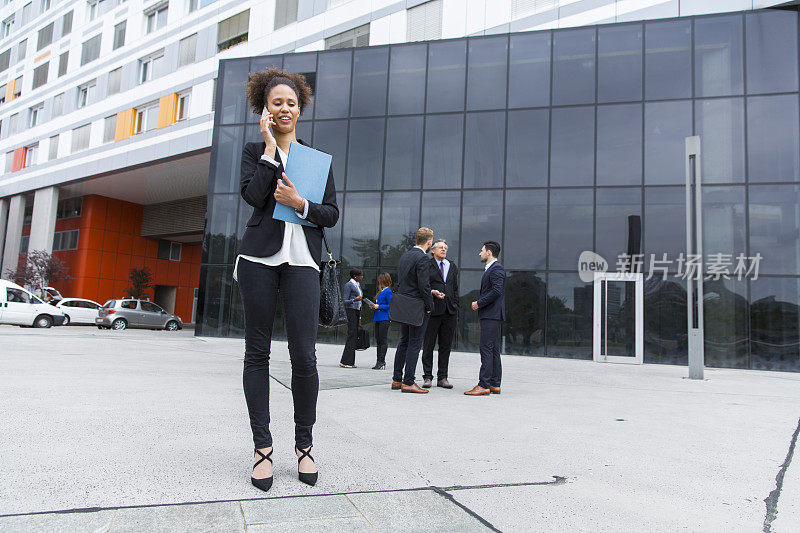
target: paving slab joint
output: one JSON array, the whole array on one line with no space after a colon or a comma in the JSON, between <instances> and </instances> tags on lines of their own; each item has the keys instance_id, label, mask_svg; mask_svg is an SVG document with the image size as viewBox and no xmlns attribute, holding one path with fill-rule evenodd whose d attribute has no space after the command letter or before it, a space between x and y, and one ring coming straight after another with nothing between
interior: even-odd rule
<instances>
[{"instance_id":1,"label":"paving slab joint","mask_svg":"<svg viewBox=\"0 0 800 533\"><path fill-rule=\"evenodd\" d=\"M772 533L772 524L777 516L778 511L777 506L783 486L784 476L792 460L798 436L800 432L800 418L791 439L786 457L776 476L776 486L764 501L766 505L766 514L763 526L763 533Z\"/></svg>"}]
</instances>

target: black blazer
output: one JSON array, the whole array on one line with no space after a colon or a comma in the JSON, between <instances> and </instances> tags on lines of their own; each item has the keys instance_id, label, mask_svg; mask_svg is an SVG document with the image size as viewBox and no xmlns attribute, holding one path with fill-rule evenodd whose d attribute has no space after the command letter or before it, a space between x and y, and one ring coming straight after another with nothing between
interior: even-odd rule
<instances>
[{"instance_id":1,"label":"black blazer","mask_svg":"<svg viewBox=\"0 0 800 533\"><path fill-rule=\"evenodd\" d=\"M497 261L485 271L482 277L480 291L480 296L478 300L478 313L479 319L484 319L505 320L504 296L506 275L503 266Z\"/></svg>"},{"instance_id":2,"label":"black blazer","mask_svg":"<svg viewBox=\"0 0 800 533\"><path fill-rule=\"evenodd\" d=\"M430 279L430 257L419 248L414 247L403 254L398 263L398 286L397 293L417 298L421 298L425 304L426 311L433 310L433 298L431 294Z\"/></svg>"},{"instance_id":3,"label":"black blazer","mask_svg":"<svg viewBox=\"0 0 800 533\"><path fill-rule=\"evenodd\" d=\"M259 143L246 143L242 153L240 189L242 198L255 209L247 222L245 231L238 249L239 254L257 257L269 257L281 250L285 226L285 222L271 218L276 202L274 195L278 179L285 170L277 150L273 158L279 164L278 168L262 159L266 146L265 142ZM322 203L318 204L308 200L308 214L306 219L319 227L301 226L304 232L311 255L319 263L321 259L322 243L322 227L334 227L339 217L334 180L331 168L329 173ZM298 139L299 143L306 145L306 143Z\"/></svg>"},{"instance_id":4,"label":"black blazer","mask_svg":"<svg viewBox=\"0 0 800 533\"><path fill-rule=\"evenodd\" d=\"M458 314L459 308L458 296L459 292L458 285L458 269L454 262L450 262L446 282L443 278L436 259L431 257L430 262L431 275L430 273L430 284L431 290L437 290L445 294L445 299L433 298L434 306L430 316L451 315Z\"/></svg>"}]
</instances>

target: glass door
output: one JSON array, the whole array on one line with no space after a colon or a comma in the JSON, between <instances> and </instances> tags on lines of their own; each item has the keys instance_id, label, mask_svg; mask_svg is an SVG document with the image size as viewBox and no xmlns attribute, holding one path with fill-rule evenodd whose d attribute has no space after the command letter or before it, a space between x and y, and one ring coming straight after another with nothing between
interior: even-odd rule
<instances>
[{"instance_id":1,"label":"glass door","mask_svg":"<svg viewBox=\"0 0 800 533\"><path fill-rule=\"evenodd\" d=\"M608 362L638 364L643 362L643 273L596 272L594 279L594 338L593 359L597 362Z\"/></svg>"}]
</instances>

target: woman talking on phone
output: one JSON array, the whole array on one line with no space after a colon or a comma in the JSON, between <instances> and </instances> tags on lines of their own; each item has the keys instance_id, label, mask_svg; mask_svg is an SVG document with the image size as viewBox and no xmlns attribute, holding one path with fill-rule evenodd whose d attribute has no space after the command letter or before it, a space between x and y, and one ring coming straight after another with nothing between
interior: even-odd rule
<instances>
[{"instance_id":1,"label":"woman talking on phone","mask_svg":"<svg viewBox=\"0 0 800 533\"><path fill-rule=\"evenodd\" d=\"M322 203L315 203L301 197L284 170L291 142L304 143L296 138L295 125L301 113L312 102L312 92L302 75L271 68L251 74L247 86L247 101L253 112L261 114L260 127L262 142L246 144L242 153L240 191L243 198L253 209L239 247L234 276L238 281L244 310L245 348L243 383L255 448L251 483L266 492L272 485L272 438L269 428L269 355L276 306L279 296L285 320L292 374L291 385L294 408L295 446L300 481L314 486L319 474L310 452L319 386L315 355L320 295L319 273L322 247L322 228L335 226L339 216L332 171L328 176ZM292 207L299 217L316 225L310 226L282 222L272 217L276 202Z\"/></svg>"}]
</instances>

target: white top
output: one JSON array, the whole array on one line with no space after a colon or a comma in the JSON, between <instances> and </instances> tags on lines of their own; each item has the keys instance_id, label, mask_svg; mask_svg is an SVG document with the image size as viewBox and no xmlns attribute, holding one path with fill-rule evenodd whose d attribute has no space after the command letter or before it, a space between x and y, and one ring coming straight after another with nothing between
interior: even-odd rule
<instances>
[{"instance_id":1,"label":"white top","mask_svg":"<svg viewBox=\"0 0 800 533\"><path fill-rule=\"evenodd\" d=\"M496 261L497 263L497 259L492 259L492 260L487 262L485 266L485 271L489 269Z\"/></svg>"},{"instance_id":2,"label":"white top","mask_svg":"<svg viewBox=\"0 0 800 533\"><path fill-rule=\"evenodd\" d=\"M446 258L441 261L440 261L434 257L434 259L437 263L437 267L440 271L441 273L442 269L442 264L444 273L443 277L445 281L447 280L447 276L449 272L450 262Z\"/></svg>"},{"instance_id":3,"label":"white top","mask_svg":"<svg viewBox=\"0 0 800 533\"><path fill-rule=\"evenodd\" d=\"M291 223L285 223L284 235L281 249L275 254L269 257L256 257L239 254L236 259L233 278L238 281L237 273L239 260L243 259L269 266L278 266L287 262L290 266L312 267L319 272L319 266L310 253L302 225ZM307 219L309 202L305 200L303 213L296 213L300 219ZM262 155L262 159L278 167L279 163L266 155ZM277 147L281 161L287 161L287 154Z\"/></svg>"}]
</instances>

